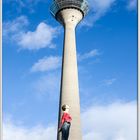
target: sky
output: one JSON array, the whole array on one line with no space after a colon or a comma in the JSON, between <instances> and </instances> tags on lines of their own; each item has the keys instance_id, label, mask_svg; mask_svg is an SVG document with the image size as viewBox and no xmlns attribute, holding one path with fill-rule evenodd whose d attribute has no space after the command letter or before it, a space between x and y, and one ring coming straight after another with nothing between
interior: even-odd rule
<instances>
[{"instance_id":1,"label":"sky","mask_svg":"<svg viewBox=\"0 0 140 140\"><path fill-rule=\"evenodd\" d=\"M137 140L137 46L137 0L88 0L90 9L87 15L81 22L76 29L76 36L78 69L80 96L81 113L83 140L102 140L104 137L104 140ZM49 8L52 2L47 0L3 0L2 9L3 26L2 51L2 65L3 75L2 79L3 83L3 140L56 140L56 133L58 114L60 87L61 69L64 31L63 27L58 23L50 13Z\"/></svg>"}]
</instances>

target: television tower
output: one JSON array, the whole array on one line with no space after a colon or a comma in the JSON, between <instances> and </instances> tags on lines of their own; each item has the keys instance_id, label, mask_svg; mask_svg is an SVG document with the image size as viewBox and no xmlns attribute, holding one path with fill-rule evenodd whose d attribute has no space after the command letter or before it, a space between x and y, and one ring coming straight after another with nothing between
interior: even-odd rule
<instances>
[{"instance_id":1,"label":"television tower","mask_svg":"<svg viewBox=\"0 0 140 140\"><path fill-rule=\"evenodd\" d=\"M78 23L84 18L87 13L88 9L88 4L86 0L54 0L50 8L50 10L52 14L58 22L59 21L63 26L65 31L64 40L63 56L62 65L61 82L60 97L59 112L58 125L59 125L61 120L62 114L61 109L62 105L66 104L70 106L70 115L72 116L72 120L69 137L69 140L82 140L82 134L80 118L80 106L79 95L78 76L77 65L76 46L75 33L75 29ZM57 140L61 140L61 133L57 133Z\"/></svg>"}]
</instances>

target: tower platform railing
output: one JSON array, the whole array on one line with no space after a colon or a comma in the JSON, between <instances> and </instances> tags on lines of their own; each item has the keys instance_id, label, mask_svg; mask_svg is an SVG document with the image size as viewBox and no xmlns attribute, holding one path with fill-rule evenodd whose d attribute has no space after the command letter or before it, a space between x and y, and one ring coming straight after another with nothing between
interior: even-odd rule
<instances>
[{"instance_id":1,"label":"tower platform railing","mask_svg":"<svg viewBox=\"0 0 140 140\"><path fill-rule=\"evenodd\" d=\"M54 1L51 6L50 9L51 14L55 17L60 10L68 8L74 8L80 10L83 14L84 17L87 13L89 8L88 7L88 2L86 0L80 1L82 0L61 0L59 1Z\"/></svg>"}]
</instances>

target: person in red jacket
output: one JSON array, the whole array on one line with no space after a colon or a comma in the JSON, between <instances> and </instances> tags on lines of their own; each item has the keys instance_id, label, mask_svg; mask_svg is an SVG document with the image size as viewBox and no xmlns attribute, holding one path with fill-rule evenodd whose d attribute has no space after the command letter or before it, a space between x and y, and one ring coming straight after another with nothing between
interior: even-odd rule
<instances>
[{"instance_id":1,"label":"person in red jacket","mask_svg":"<svg viewBox=\"0 0 140 140\"><path fill-rule=\"evenodd\" d=\"M62 106L63 114L61 120L61 122L59 128L59 132L62 131L62 140L68 140L70 127L71 125L72 118L69 113L69 106L68 105L64 105Z\"/></svg>"}]
</instances>

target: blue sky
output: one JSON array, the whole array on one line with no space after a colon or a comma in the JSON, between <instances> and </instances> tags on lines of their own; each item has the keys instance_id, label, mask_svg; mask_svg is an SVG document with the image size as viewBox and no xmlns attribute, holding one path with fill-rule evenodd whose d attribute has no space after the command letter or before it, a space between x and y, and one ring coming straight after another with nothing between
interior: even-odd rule
<instances>
[{"instance_id":1,"label":"blue sky","mask_svg":"<svg viewBox=\"0 0 140 140\"><path fill-rule=\"evenodd\" d=\"M76 30L78 67L81 108L81 115L83 127L83 136L84 140L91 140L92 137L97 140L101 140L101 136L104 136L105 140L111 139L116 140L129 140L136 139L136 112L137 90L137 0L89 0L90 10L88 14L85 18L79 25ZM56 131L58 111L59 96L62 53L63 43L63 28L52 16L49 11L51 1L43 0L18 0L3 0L3 65L3 109L4 131L4 140L11 140L11 138L18 140L27 140L33 138L35 140L56 139ZM89 122L85 119L90 113L92 125L91 127ZM113 132L105 132L104 126L109 131L113 129ZM128 131L132 131L132 135L130 137ZM103 122L104 127L98 125ZM125 121L121 121L123 117Z\"/></svg>"}]
</instances>

